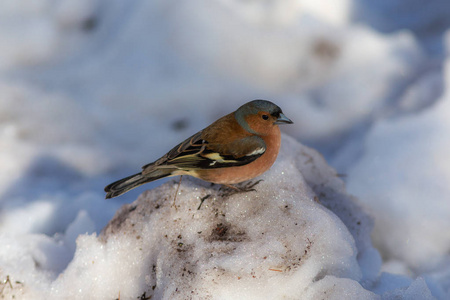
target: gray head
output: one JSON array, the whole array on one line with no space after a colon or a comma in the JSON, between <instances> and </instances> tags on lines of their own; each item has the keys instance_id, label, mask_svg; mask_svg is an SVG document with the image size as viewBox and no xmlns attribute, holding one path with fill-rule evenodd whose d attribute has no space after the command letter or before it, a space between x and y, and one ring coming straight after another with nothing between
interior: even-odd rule
<instances>
[{"instance_id":1,"label":"gray head","mask_svg":"<svg viewBox=\"0 0 450 300\"><path fill-rule=\"evenodd\" d=\"M258 125L266 127L281 124L292 124L293 122L288 118L284 115L280 107L273 103L269 101L265 100L254 100L245 104L238 108L235 112L235 117L238 122L243 128L254 134L262 133L256 131L251 128ZM249 121L253 123L249 125Z\"/></svg>"}]
</instances>

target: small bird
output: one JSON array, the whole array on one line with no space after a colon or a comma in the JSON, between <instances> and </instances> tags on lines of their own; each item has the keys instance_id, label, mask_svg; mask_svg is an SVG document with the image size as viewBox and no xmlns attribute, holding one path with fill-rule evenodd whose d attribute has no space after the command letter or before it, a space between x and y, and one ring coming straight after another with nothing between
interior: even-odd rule
<instances>
[{"instance_id":1,"label":"small bird","mask_svg":"<svg viewBox=\"0 0 450 300\"><path fill-rule=\"evenodd\" d=\"M231 185L252 179L262 174L270 168L277 158L281 141L281 136L278 124L293 124L291 120L285 116L279 106L267 100L253 100L243 105L233 112L221 118L176 146L166 154L154 162L143 166L141 172L119 180L105 187L106 199L116 197L143 184L166 177L181 175L189 175L210 182L224 185L237 189Z\"/></svg>"}]
</instances>

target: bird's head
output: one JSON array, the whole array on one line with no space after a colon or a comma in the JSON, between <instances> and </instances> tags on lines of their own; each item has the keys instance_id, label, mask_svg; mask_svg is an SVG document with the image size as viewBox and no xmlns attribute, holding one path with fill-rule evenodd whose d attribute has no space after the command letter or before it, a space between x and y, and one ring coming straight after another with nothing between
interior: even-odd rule
<instances>
[{"instance_id":1,"label":"bird's head","mask_svg":"<svg viewBox=\"0 0 450 300\"><path fill-rule=\"evenodd\" d=\"M270 101L264 100L253 100L243 105L235 111L235 117L238 122L244 129L253 134L264 135L270 134L274 128L279 124L292 124L293 122L284 115L280 107Z\"/></svg>"}]
</instances>

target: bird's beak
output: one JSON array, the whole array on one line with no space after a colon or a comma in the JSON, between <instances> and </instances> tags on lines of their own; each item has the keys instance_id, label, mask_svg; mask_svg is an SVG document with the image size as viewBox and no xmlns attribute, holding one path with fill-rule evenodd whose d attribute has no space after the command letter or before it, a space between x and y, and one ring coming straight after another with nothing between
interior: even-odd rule
<instances>
[{"instance_id":1,"label":"bird's beak","mask_svg":"<svg viewBox=\"0 0 450 300\"><path fill-rule=\"evenodd\" d=\"M293 124L293 122L287 117L282 113L280 113L279 117L277 119L274 123L275 124Z\"/></svg>"}]
</instances>

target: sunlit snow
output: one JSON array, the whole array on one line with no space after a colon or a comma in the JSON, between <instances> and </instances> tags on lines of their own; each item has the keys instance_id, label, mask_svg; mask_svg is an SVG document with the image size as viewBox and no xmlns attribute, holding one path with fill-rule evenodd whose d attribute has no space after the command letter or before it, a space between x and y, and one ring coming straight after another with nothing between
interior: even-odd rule
<instances>
[{"instance_id":1,"label":"sunlit snow","mask_svg":"<svg viewBox=\"0 0 450 300\"><path fill-rule=\"evenodd\" d=\"M411 0L368 1L364 0L210 1L142 1L104 0L23 1L7 0L0 3L0 297L7 299L234 299L450 299L450 120L450 7L446 0L423 1ZM261 176L255 192L228 196L217 186L184 176L177 194L178 178L153 182L107 202L102 188L111 182L137 172L142 165L154 161L179 142L252 99L266 99L277 103L295 124L284 126L280 155L272 168Z\"/></svg>"}]
</instances>

